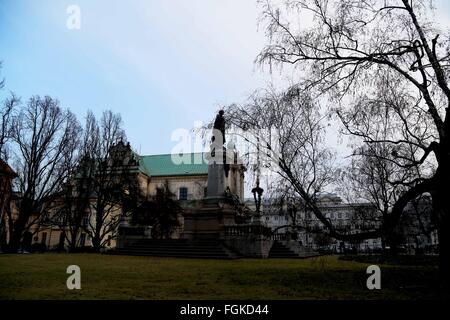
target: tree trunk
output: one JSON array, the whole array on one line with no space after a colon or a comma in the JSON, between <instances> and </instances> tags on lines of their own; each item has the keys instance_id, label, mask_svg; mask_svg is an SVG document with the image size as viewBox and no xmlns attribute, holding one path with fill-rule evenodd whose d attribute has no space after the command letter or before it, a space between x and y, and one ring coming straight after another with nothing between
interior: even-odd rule
<instances>
[{"instance_id":1,"label":"tree trunk","mask_svg":"<svg viewBox=\"0 0 450 320\"><path fill-rule=\"evenodd\" d=\"M450 220L447 213L447 217L445 217L445 221L441 221L441 226L439 232L439 267L441 282L446 290L450 289L450 238L449 234L450 228Z\"/></svg>"},{"instance_id":2,"label":"tree trunk","mask_svg":"<svg viewBox=\"0 0 450 320\"><path fill-rule=\"evenodd\" d=\"M450 286L450 194L448 184L450 181L450 141L446 138L441 140L440 148L436 154L439 165L435 174L435 187L431 194L432 198L433 214L437 220L437 224L439 245L439 263L440 283L445 292L449 292Z\"/></svg>"},{"instance_id":3,"label":"tree trunk","mask_svg":"<svg viewBox=\"0 0 450 320\"><path fill-rule=\"evenodd\" d=\"M440 282L442 287L446 290L450 290L450 220L448 196L440 187L440 190L433 193L433 208L438 218L438 229L439 251L439 264Z\"/></svg>"},{"instance_id":4,"label":"tree trunk","mask_svg":"<svg viewBox=\"0 0 450 320\"><path fill-rule=\"evenodd\" d=\"M100 252L101 244L101 240L99 236L97 235L95 235L92 240L92 243L94 251L99 252Z\"/></svg>"},{"instance_id":5,"label":"tree trunk","mask_svg":"<svg viewBox=\"0 0 450 320\"><path fill-rule=\"evenodd\" d=\"M70 236L69 247L69 252L74 252L77 245L77 240L78 230L73 230L70 232L71 238Z\"/></svg>"},{"instance_id":6,"label":"tree trunk","mask_svg":"<svg viewBox=\"0 0 450 320\"><path fill-rule=\"evenodd\" d=\"M398 237L396 233L394 232L392 232L387 236L386 241L389 247L389 249L388 254L393 257L396 257L398 254Z\"/></svg>"},{"instance_id":7,"label":"tree trunk","mask_svg":"<svg viewBox=\"0 0 450 320\"><path fill-rule=\"evenodd\" d=\"M17 221L12 224L13 226L10 236L10 240L8 246L8 251L12 253L17 253L21 247L22 240L23 234L25 230L25 222L23 217L19 215L19 217Z\"/></svg>"}]
</instances>

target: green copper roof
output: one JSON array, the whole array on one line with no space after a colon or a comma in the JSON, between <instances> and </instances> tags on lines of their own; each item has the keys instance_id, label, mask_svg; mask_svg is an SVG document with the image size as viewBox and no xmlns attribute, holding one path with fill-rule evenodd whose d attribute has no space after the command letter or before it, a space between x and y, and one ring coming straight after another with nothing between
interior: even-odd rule
<instances>
[{"instance_id":1,"label":"green copper roof","mask_svg":"<svg viewBox=\"0 0 450 320\"><path fill-rule=\"evenodd\" d=\"M150 176L174 176L206 174L208 173L208 166L207 161L204 160L203 153L190 153L188 154L168 154L156 155L140 156L139 166L140 164L140 171Z\"/></svg>"}]
</instances>

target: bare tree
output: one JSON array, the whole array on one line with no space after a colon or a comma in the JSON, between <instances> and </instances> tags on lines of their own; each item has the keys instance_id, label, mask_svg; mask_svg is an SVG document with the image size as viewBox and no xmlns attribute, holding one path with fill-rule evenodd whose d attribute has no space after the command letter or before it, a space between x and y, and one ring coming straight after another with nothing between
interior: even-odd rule
<instances>
[{"instance_id":1,"label":"bare tree","mask_svg":"<svg viewBox=\"0 0 450 320\"><path fill-rule=\"evenodd\" d=\"M59 190L68 177L70 165L73 161L78 142L79 125L75 117L70 111L61 109L58 101L47 96L43 98L34 95L28 102L27 106L21 109L19 113L14 119L12 134L12 139L14 143L14 162L18 177L15 184L20 196L17 215L9 214L8 219L10 223L10 233L9 246L12 251L16 251L20 247L23 234L34 224L38 223L48 209L52 195Z\"/></svg>"},{"instance_id":2,"label":"bare tree","mask_svg":"<svg viewBox=\"0 0 450 320\"><path fill-rule=\"evenodd\" d=\"M12 93L11 96L3 101L3 104L0 111L0 159L8 160L8 152L7 143L9 139L10 141L12 129L12 120L14 111L19 103L19 99Z\"/></svg>"},{"instance_id":3,"label":"bare tree","mask_svg":"<svg viewBox=\"0 0 450 320\"><path fill-rule=\"evenodd\" d=\"M10 141L12 129L12 120L14 112L18 105L20 101L18 97L11 93L9 97L3 100L2 104L0 108L0 159L3 159L4 161L8 161L8 152L7 143L9 139ZM4 89L4 78L0 82L0 90ZM1 71L2 64L0 60L0 69Z\"/></svg>"},{"instance_id":4,"label":"bare tree","mask_svg":"<svg viewBox=\"0 0 450 320\"><path fill-rule=\"evenodd\" d=\"M69 249L73 251L79 244L82 232L86 232L91 237L94 250L98 251L116 236L118 225L122 216L127 215L136 208L139 200L140 192L137 178L138 170L138 161L129 144L124 144L125 134L122 128L121 118L119 114L115 114L110 111L105 111L99 124L91 111L87 113L85 128L81 141L76 164L69 168L71 175L70 179L65 185L54 208L53 223L59 226L65 233L65 237L69 245Z\"/></svg>"},{"instance_id":5,"label":"bare tree","mask_svg":"<svg viewBox=\"0 0 450 320\"><path fill-rule=\"evenodd\" d=\"M93 218L89 219L89 223L86 230L91 237L93 246L96 251L103 247L112 239L117 236L117 229L122 215L130 213L127 211L134 207L132 203L136 202L138 198L139 188L137 180L136 170L138 162L129 144L124 143L125 137L125 133L122 127L122 120L119 114L115 114L110 111L104 111L99 126L91 115L91 131L96 134L91 136L92 141L90 143L92 151L88 158L94 163L94 171L93 177L90 177L93 188L93 199L89 207Z\"/></svg>"},{"instance_id":6,"label":"bare tree","mask_svg":"<svg viewBox=\"0 0 450 320\"><path fill-rule=\"evenodd\" d=\"M0 82L0 90L4 88L4 79L1 79ZM0 71L2 67L2 61L0 61Z\"/></svg>"},{"instance_id":7,"label":"bare tree","mask_svg":"<svg viewBox=\"0 0 450 320\"><path fill-rule=\"evenodd\" d=\"M179 216L183 210L179 203L176 199L174 194L170 191L169 183L166 179L162 188L158 189L157 193L148 200L142 202L134 212L133 217L133 222L139 224L152 226L152 237L161 239L166 238L166 239L170 238L175 229L180 226Z\"/></svg>"},{"instance_id":8,"label":"bare tree","mask_svg":"<svg viewBox=\"0 0 450 320\"><path fill-rule=\"evenodd\" d=\"M84 219L90 215L91 202L94 198L94 190L96 163L95 156L98 149L99 139L99 129L95 118L92 112L88 112L85 127L78 152L77 160L75 165L67 170L71 172L69 181L63 186L58 203L53 209L54 213L52 219L52 223L58 226L64 233L65 240L68 242L69 251L74 251L81 239L81 232L88 226L83 224L86 220Z\"/></svg>"},{"instance_id":9,"label":"bare tree","mask_svg":"<svg viewBox=\"0 0 450 320\"><path fill-rule=\"evenodd\" d=\"M322 212L318 205L319 195L329 187L336 177L336 169L334 165L334 155L323 143L325 132L324 116L319 112L318 107L312 100L310 96L297 90L291 90L285 93L277 93L273 89L256 92L245 105L232 105L226 108L225 112L229 124L245 131L245 140L254 145L263 158L262 162L267 171L275 172L282 180L281 184L290 189L292 193L291 197L299 199L305 209L312 210L323 224L329 228L329 235L334 237L338 236L344 239L350 235L338 234L335 228Z\"/></svg>"},{"instance_id":10,"label":"bare tree","mask_svg":"<svg viewBox=\"0 0 450 320\"><path fill-rule=\"evenodd\" d=\"M13 95L10 99L6 99L3 103L0 110L0 160L2 163L2 165L6 167L8 158L7 143L10 138L11 132L11 125L13 113L16 104L16 100ZM0 235L4 234L3 233L3 224L5 214L5 210L10 209L11 191L11 182L9 178L5 174L5 177L0 177ZM1 88L1 82L0 84L0 90Z\"/></svg>"},{"instance_id":11,"label":"bare tree","mask_svg":"<svg viewBox=\"0 0 450 320\"><path fill-rule=\"evenodd\" d=\"M6 172L9 171L8 164L9 152L8 143L11 138L12 120L15 110L20 100L15 95L11 93L11 96L3 101L0 110L0 163L5 168L0 177L0 241L3 247L6 234L5 222L7 214L11 209L12 191L12 186L11 181L15 176L14 172ZM4 82L3 78L0 82L0 90L2 90L4 86ZM1 68L1 61L0 63L0 70Z\"/></svg>"},{"instance_id":12,"label":"bare tree","mask_svg":"<svg viewBox=\"0 0 450 320\"><path fill-rule=\"evenodd\" d=\"M266 200L264 210L264 214L277 214L281 216L285 216L287 219L287 224L278 226L272 230L275 234L281 229L289 231L297 232L301 230L307 230L312 231L309 222L305 218L305 207L303 201L294 190L289 182L283 179L280 180L274 179L268 188L266 195Z\"/></svg>"},{"instance_id":13,"label":"bare tree","mask_svg":"<svg viewBox=\"0 0 450 320\"><path fill-rule=\"evenodd\" d=\"M387 222L391 220L392 208L397 202L400 196L408 190L407 182L420 181L421 177L428 173L423 171L424 167L398 165L399 153L405 158L412 158L417 152L417 146L410 144L408 149L404 149L401 145L394 147L388 142L393 136L406 141L408 137L407 131L402 122L393 113L401 112L405 107L405 101L402 96L392 96L386 88L377 88L380 94L375 98L364 98L359 101L352 115L338 111L338 115L345 128L342 133L350 135L353 142L353 152L350 165L342 172L339 191L346 196L350 203L355 203L363 201L372 204L377 210L356 210L356 219L360 222L365 220L381 227ZM395 254L398 237L396 227L384 230L382 239L388 242L391 252ZM425 140L427 133L425 129L423 132L415 132L414 137L421 141ZM361 138L365 139L361 145Z\"/></svg>"},{"instance_id":14,"label":"bare tree","mask_svg":"<svg viewBox=\"0 0 450 320\"><path fill-rule=\"evenodd\" d=\"M350 204L357 206L362 202L369 203L377 210L359 210L355 208L353 217L354 223L366 222L374 226L381 227L384 222L388 220L391 213L391 209L404 189L404 187L399 185L394 185L390 183L398 176L398 169L391 163L383 160L375 155L378 151L382 155L386 155L386 149L378 150L364 151L364 154L372 153L372 157L368 157L362 156L358 158L354 157L351 163L341 175L339 190ZM395 232L393 228L389 234L384 234L381 236L384 248L386 240L392 252L395 255L397 246Z\"/></svg>"},{"instance_id":15,"label":"bare tree","mask_svg":"<svg viewBox=\"0 0 450 320\"><path fill-rule=\"evenodd\" d=\"M347 127L370 143L389 143L396 158L394 163L400 167L416 167L424 173L417 179L404 182L405 190L393 205L390 217L384 224L383 229L387 232L396 226L407 203L425 192L431 192L439 228L440 268L444 285L448 287L450 282L450 209L446 185L450 177L450 120L448 108L450 104L450 89L448 85L449 52L448 35L441 36L431 19L430 1L389 0L385 1L354 1L297 0L286 2L286 6L277 7L268 1L263 2L263 16L268 23L267 31L271 42L261 53L258 61L262 63L294 65L303 71L302 87L309 88L313 86L329 93L347 120ZM403 136L393 135L381 141L359 129L352 117L357 114L358 103L377 96L386 79L393 96L402 95L407 102L402 110L395 110L392 103L389 108L393 117L400 120L407 139ZM297 15L306 14L313 18L313 25L309 28L296 28L296 23L286 17L288 13ZM437 163L435 168L429 168L430 161Z\"/></svg>"}]
</instances>

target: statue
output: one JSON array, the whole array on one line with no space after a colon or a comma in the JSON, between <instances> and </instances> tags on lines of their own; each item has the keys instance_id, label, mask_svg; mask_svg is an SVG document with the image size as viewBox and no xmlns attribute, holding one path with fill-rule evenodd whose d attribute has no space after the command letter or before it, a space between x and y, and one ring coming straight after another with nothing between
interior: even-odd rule
<instances>
[{"instance_id":1,"label":"statue","mask_svg":"<svg viewBox=\"0 0 450 320\"><path fill-rule=\"evenodd\" d=\"M265 190L261 188L259 184L259 180L258 178L256 187L251 190L251 191L253 194L255 202L256 210L256 214L259 215L260 215L261 211L260 209L261 205L261 198L264 191Z\"/></svg>"},{"instance_id":2,"label":"statue","mask_svg":"<svg viewBox=\"0 0 450 320\"><path fill-rule=\"evenodd\" d=\"M216 157L216 147L219 147L219 149L222 149L222 152L218 154L218 156L222 155L222 163L224 167L225 176L228 177L230 166L226 159L227 153L226 147L224 146L225 140L226 142L225 135L225 124L224 111L220 110L218 113L214 122L213 131L213 135L211 139L212 144L211 149L211 157L214 158ZM221 144L220 142L215 143L217 131L220 131L222 136L222 140Z\"/></svg>"},{"instance_id":3,"label":"statue","mask_svg":"<svg viewBox=\"0 0 450 320\"><path fill-rule=\"evenodd\" d=\"M213 129L213 133L212 142L216 141L215 140L214 132L218 132L214 130L219 130L221 133L223 141L222 143L223 145L226 141L225 136L225 124L224 111L222 110L220 110L215 119Z\"/></svg>"}]
</instances>

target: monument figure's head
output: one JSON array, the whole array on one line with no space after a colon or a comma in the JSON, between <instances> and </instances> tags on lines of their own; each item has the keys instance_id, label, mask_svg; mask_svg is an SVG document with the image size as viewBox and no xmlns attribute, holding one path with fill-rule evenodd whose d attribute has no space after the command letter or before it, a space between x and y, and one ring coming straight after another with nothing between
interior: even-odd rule
<instances>
[{"instance_id":1,"label":"monument figure's head","mask_svg":"<svg viewBox=\"0 0 450 320\"><path fill-rule=\"evenodd\" d=\"M220 116L223 116L224 114L224 110L220 110L219 113Z\"/></svg>"}]
</instances>

